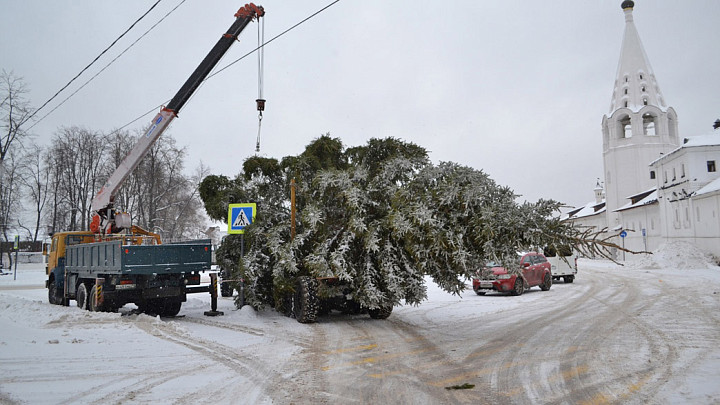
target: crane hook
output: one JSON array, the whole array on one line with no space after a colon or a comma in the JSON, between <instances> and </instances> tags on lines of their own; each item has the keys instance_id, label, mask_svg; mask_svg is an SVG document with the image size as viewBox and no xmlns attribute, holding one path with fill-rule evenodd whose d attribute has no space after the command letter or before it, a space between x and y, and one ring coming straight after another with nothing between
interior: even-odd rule
<instances>
[{"instance_id":1,"label":"crane hook","mask_svg":"<svg viewBox=\"0 0 720 405\"><path fill-rule=\"evenodd\" d=\"M257 104L257 107L259 112L258 119L258 131L256 143L256 148L255 152L259 154L260 148L260 141L261 125L263 116L264 106L266 100L262 99L258 99L256 100Z\"/></svg>"}]
</instances>

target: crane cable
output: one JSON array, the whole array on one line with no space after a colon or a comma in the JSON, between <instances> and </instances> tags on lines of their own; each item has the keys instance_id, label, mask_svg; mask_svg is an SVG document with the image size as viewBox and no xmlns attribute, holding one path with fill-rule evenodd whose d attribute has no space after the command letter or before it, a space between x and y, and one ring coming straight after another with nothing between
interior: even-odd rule
<instances>
[{"instance_id":1,"label":"crane cable","mask_svg":"<svg viewBox=\"0 0 720 405\"><path fill-rule=\"evenodd\" d=\"M258 97L256 101L258 113L258 132L256 142L256 148L255 150L256 154L260 152L260 138L262 119L266 101L263 96L264 76L264 37L265 17L258 24L258 49L259 47L258 56Z\"/></svg>"},{"instance_id":2,"label":"crane cable","mask_svg":"<svg viewBox=\"0 0 720 405\"><path fill-rule=\"evenodd\" d=\"M280 33L276 35L266 42L264 42L262 47L258 47L244 54L230 63L208 75L202 82L201 86L210 79L224 71L257 51L264 48L267 45L279 38L326 10L340 1L341 0L335 0L322 8ZM150 114L156 111L163 106L167 104L170 100L167 100L166 102L153 109L149 110L131 121L116 129L117 132L129 126ZM193 96L198 92L196 91Z\"/></svg>"}]
</instances>

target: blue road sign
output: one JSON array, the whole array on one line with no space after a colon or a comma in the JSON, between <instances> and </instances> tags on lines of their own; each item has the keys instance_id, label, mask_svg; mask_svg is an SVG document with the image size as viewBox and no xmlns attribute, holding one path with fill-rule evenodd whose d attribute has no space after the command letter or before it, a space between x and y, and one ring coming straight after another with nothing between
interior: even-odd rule
<instances>
[{"instance_id":1,"label":"blue road sign","mask_svg":"<svg viewBox=\"0 0 720 405\"><path fill-rule=\"evenodd\" d=\"M627 236L627 233L624 229L620 234L621 237L624 238Z\"/></svg>"},{"instance_id":2,"label":"blue road sign","mask_svg":"<svg viewBox=\"0 0 720 405\"><path fill-rule=\"evenodd\" d=\"M228 212L228 234L240 234L244 233L244 229L254 221L256 213L256 203L243 203L241 204L230 204Z\"/></svg>"}]
</instances>

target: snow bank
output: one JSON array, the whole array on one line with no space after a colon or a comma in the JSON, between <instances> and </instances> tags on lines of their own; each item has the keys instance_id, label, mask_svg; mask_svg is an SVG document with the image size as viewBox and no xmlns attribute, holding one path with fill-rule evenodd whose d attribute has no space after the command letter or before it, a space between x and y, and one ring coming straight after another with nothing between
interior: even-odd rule
<instances>
[{"instance_id":1,"label":"snow bank","mask_svg":"<svg viewBox=\"0 0 720 405\"><path fill-rule=\"evenodd\" d=\"M685 241L673 241L662 245L650 255L646 255L638 260L626 264L626 268L637 269L672 269L676 270L699 269L720 269L717 265L717 260L711 255L702 251L693 244Z\"/></svg>"}]
</instances>

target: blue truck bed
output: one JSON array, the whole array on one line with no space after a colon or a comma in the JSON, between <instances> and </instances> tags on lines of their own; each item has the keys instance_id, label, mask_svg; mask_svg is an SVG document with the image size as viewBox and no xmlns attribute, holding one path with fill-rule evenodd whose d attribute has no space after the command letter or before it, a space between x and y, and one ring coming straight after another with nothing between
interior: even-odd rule
<instances>
[{"instance_id":1,"label":"blue truck bed","mask_svg":"<svg viewBox=\"0 0 720 405\"><path fill-rule=\"evenodd\" d=\"M65 267L68 272L76 273L82 278L93 278L97 274L123 275L128 274L140 275L180 273L186 273L210 270L211 262L211 244L210 240L191 241L171 244L151 245L124 245L121 240L80 244L67 247Z\"/></svg>"}]
</instances>

